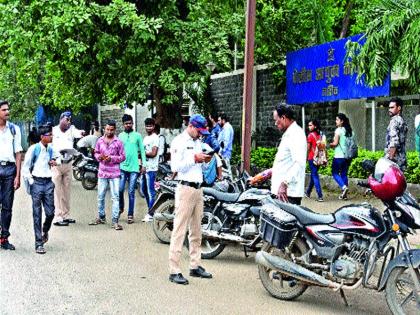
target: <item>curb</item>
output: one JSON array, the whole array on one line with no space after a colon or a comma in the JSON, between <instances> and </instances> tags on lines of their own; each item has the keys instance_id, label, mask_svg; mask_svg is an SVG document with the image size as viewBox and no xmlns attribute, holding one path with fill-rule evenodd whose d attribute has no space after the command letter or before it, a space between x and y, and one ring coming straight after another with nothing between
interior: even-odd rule
<instances>
[{"instance_id":1,"label":"curb","mask_svg":"<svg viewBox=\"0 0 420 315\"><path fill-rule=\"evenodd\" d=\"M332 176L324 175L319 174L319 176L322 188L325 189L332 191L339 191L338 185L337 184ZM366 188L361 187L357 186L357 182L366 179L349 178L349 191L353 193L364 194ZM417 199L419 199L420 197L420 184L416 184L408 183L407 188L410 193ZM306 183L308 183L310 179L310 174L306 174Z\"/></svg>"}]
</instances>

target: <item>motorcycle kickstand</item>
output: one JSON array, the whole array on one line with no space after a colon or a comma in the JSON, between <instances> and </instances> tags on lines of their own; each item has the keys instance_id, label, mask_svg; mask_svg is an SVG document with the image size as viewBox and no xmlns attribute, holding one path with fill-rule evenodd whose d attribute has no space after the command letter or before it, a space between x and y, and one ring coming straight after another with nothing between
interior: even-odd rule
<instances>
[{"instance_id":1,"label":"motorcycle kickstand","mask_svg":"<svg viewBox=\"0 0 420 315\"><path fill-rule=\"evenodd\" d=\"M346 307L349 307L349 305L343 289L340 289L340 294L343 300Z\"/></svg>"}]
</instances>

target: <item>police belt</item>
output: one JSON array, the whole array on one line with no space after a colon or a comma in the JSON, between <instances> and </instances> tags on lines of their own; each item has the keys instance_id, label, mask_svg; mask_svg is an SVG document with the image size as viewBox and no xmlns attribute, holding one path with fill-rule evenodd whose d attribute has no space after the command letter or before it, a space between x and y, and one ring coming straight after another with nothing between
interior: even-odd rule
<instances>
[{"instance_id":1,"label":"police belt","mask_svg":"<svg viewBox=\"0 0 420 315\"><path fill-rule=\"evenodd\" d=\"M0 166L8 166L15 165L15 162L5 161L0 161Z\"/></svg>"},{"instance_id":2,"label":"police belt","mask_svg":"<svg viewBox=\"0 0 420 315\"><path fill-rule=\"evenodd\" d=\"M192 182L181 180L180 183L182 185L191 187L197 189L201 188L201 183Z\"/></svg>"}]
</instances>

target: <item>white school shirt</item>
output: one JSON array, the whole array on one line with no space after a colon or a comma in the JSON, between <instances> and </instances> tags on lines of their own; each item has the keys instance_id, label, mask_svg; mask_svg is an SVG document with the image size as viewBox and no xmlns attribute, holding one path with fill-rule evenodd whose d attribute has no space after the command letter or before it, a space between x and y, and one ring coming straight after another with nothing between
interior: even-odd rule
<instances>
[{"instance_id":1,"label":"white school shirt","mask_svg":"<svg viewBox=\"0 0 420 315\"><path fill-rule=\"evenodd\" d=\"M203 179L202 168L201 163L195 163L194 155L202 152L200 139L195 140L189 136L186 130L173 139L170 147L171 157L171 167L172 171L178 173L178 179L190 182L198 183L202 183Z\"/></svg>"},{"instance_id":2,"label":"white school shirt","mask_svg":"<svg viewBox=\"0 0 420 315\"><path fill-rule=\"evenodd\" d=\"M51 178L52 176L51 168L49 164L50 158L47 148L41 143L37 143L30 146L27 151L25 155L25 159L22 168L22 176L26 178L32 178L33 176L38 177L47 178ZM34 150L36 145L40 145L41 149L38 157L34 164L33 170L31 175L30 168ZM56 158L59 154L53 150L52 158Z\"/></svg>"},{"instance_id":3,"label":"white school shirt","mask_svg":"<svg viewBox=\"0 0 420 315\"><path fill-rule=\"evenodd\" d=\"M277 195L280 184L286 181L288 184L287 191L287 195L291 197L303 197L304 193L305 170L307 150L306 136L302 128L294 121L283 134L272 168L271 193Z\"/></svg>"},{"instance_id":4,"label":"white school shirt","mask_svg":"<svg viewBox=\"0 0 420 315\"><path fill-rule=\"evenodd\" d=\"M7 162L16 162L15 157L15 153L23 151L21 144L21 132L19 126L14 125L16 133L14 137L14 149L13 146L13 136L10 130L10 122L7 121L4 129L0 131L0 161Z\"/></svg>"}]
</instances>

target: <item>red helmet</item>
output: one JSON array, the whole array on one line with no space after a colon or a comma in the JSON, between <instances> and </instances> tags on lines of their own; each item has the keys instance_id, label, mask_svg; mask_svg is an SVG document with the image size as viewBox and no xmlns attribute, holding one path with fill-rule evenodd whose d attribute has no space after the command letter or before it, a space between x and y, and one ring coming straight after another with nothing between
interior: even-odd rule
<instances>
[{"instance_id":1,"label":"red helmet","mask_svg":"<svg viewBox=\"0 0 420 315\"><path fill-rule=\"evenodd\" d=\"M372 191L375 196L383 201L391 201L398 197L402 195L406 189L407 184L403 173L396 164L384 158L380 158L375 167L375 172L373 177L369 175L368 182Z\"/></svg>"}]
</instances>

